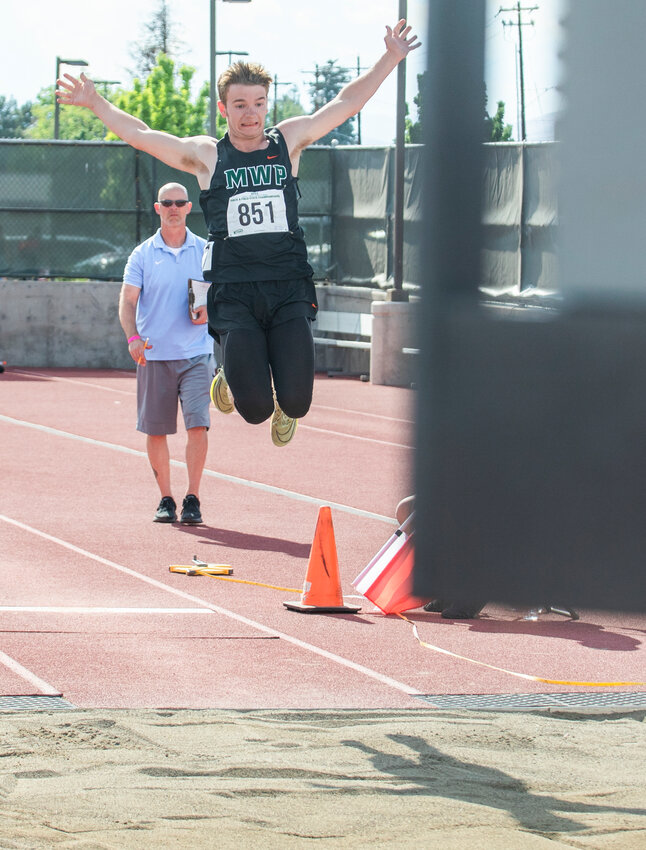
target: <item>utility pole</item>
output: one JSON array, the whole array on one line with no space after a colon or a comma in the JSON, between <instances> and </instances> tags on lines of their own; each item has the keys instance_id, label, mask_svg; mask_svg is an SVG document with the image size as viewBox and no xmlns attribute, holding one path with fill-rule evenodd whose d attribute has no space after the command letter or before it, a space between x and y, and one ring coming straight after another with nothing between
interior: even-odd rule
<instances>
[{"instance_id":1,"label":"utility pole","mask_svg":"<svg viewBox=\"0 0 646 850\"><path fill-rule=\"evenodd\" d=\"M356 114L357 124L357 144L360 145L362 144L361 111ZM362 67L360 63L360 58L361 57L357 56L356 72L356 76L359 77L362 71L367 69L367 67ZM347 71L356 70L350 68L345 69L341 69Z\"/></svg>"},{"instance_id":2,"label":"utility pole","mask_svg":"<svg viewBox=\"0 0 646 850\"><path fill-rule=\"evenodd\" d=\"M324 104L319 101L320 95L318 89L319 79L323 72L317 63L314 71L303 71L303 73L314 74L316 86L316 99L314 105L314 111L318 111ZM337 70L346 73L356 72L356 76L359 77L362 71L369 68L360 65L360 58L358 55L356 67L338 67ZM357 144L361 145L362 141L361 136L361 110L356 114L357 124Z\"/></svg>"},{"instance_id":3,"label":"utility pole","mask_svg":"<svg viewBox=\"0 0 646 850\"><path fill-rule=\"evenodd\" d=\"M526 141L525 105L524 90L524 71L523 52L522 27L526 25L534 26L534 21L523 22L522 17L523 12L531 13L539 9L539 6L526 7L522 7L520 0L517 0L516 6L507 8L500 7L498 14L505 12L517 13L517 21L502 21L503 26L518 26L518 32L519 81L520 97L520 119L521 141Z\"/></svg>"},{"instance_id":4,"label":"utility pole","mask_svg":"<svg viewBox=\"0 0 646 850\"><path fill-rule=\"evenodd\" d=\"M277 115L278 93L278 85L295 85L290 82L279 82L277 75L274 75L273 86L274 90L273 103L273 126L276 126L277 122Z\"/></svg>"},{"instance_id":5,"label":"utility pole","mask_svg":"<svg viewBox=\"0 0 646 850\"><path fill-rule=\"evenodd\" d=\"M324 104L320 101L319 80L322 74L322 70L317 62L314 70L310 71L301 71L301 73L312 74L315 78L315 92L313 102L314 108L314 112L318 111Z\"/></svg>"}]
</instances>

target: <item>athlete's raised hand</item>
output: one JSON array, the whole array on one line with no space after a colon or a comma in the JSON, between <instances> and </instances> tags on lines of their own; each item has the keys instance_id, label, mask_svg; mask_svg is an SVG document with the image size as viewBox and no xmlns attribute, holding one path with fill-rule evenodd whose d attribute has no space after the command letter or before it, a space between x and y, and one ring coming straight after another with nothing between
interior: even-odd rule
<instances>
[{"instance_id":1,"label":"athlete's raised hand","mask_svg":"<svg viewBox=\"0 0 646 850\"><path fill-rule=\"evenodd\" d=\"M57 85L56 96L59 103L64 104L90 108L95 104L98 94L95 89L94 83L81 72L80 79L66 73L64 75L65 79L57 79Z\"/></svg>"},{"instance_id":2,"label":"athlete's raised hand","mask_svg":"<svg viewBox=\"0 0 646 850\"><path fill-rule=\"evenodd\" d=\"M404 58L413 50L419 47L421 44L416 35L410 35L411 30L411 26L407 26L405 19L400 19L391 30L390 26L386 26L387 33L384 39L387 51L397 57L399 61Z\"/></svg>"}]
</instances>

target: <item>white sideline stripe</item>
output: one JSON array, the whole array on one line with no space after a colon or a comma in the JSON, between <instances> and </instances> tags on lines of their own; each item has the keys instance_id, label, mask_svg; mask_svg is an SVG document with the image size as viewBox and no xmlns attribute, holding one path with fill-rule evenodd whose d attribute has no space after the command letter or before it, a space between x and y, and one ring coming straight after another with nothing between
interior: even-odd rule
<instances>
[{"instance_id":1,"label":"white sideline stripe","mask_svg":"<svg viewBox=\"0 0 646 850\"><path fill-rule=\"evenodd\" d=\"M99 563L110 567L181 598L204 607L213 612L234 620L273 637L277 637L301 649L305 650L360 673L385 685L411 696L421 695L421 692L407 685L369 668L287 634L276 630L229 610L213 604L116 563L101 557L47 533L0 514L0 520L89 558Z\"/></svg>"},{"instance_id":2,"label":"white sideline stripe","mask_svg":"<svg viewBox=\"0 0 646 850\"><path fill-rule=\"evenodd\" d=\"M202 475L216 478L224 481L303 502L318 505L325 504L337 510L353 515L375 520L393 525L398 525L396 519L349 506L266 484L221 473L205 468ZM17 419L0 414L0 420L11 424L29 428L57 436L75 440L88 444L101 447L147 459L145 452L124 446L90 438L46 426ZM170 459L171 465L186 468L185 462Z\"/></svg>"},{"instance_id":3,"label":"white sideline stripe","mask_svg":"<svg viewBox=\"0 0 646 850\"><path fill-rule=\"evenodd\" d=\"M126 390L122 390L81 380L59 376L49 375L47 373L33 372L26 372L19 369L11 369L11 373L20 374L29 377L35 378L42 377L52 381L64 382L96 388L103 391L116 393L131 396L136 394Z\"/></svg>"},{"instance_id":4,"label":"white sideline stripe","mask_svg":"<svg viewBox=\"0 0 646 850\"><path fill-rule=\"evenodd\" d=\"M14 659L0 651L0 662L12 672L36 687L42 694L54 696L60 696L61 692L53 687L20 664Z\"/></svg>"},{"instance_id":5,"label":"white sideline stripe","mask_svg":"<svg viewBox=\"0 0 646 850\"><path fill-rule=\"evenodd\" d=\"M104 391L127 395L133 397L137 395L135 391L122 390L74 378L69 378L61 376L56 376L34 371L27 372L20 369L12 368L10 372L28 377L43 377L48 380L65 382L95 388ZM406 424L414 424L414 420L394 417L363 411L318 404L312 404L310 410L326 410L367 417L380 419L392 422L398 422ZM134 373L123 370L115 370L126 376L134 378Z\"/></svg>"},{"instance_id":6,"label":"white sideline stripe","mask_svg":"<svg viewBox=\"0 0 646 850\"><path fill-rule=\"evenodd\" d=\"M350 434L329 429L325 429L305 424L299 422L298 428L300 429L314 431L321 433L330 434L336 436L341 436L372 443L394 447L399 447L407 449L414 448L409 445L392 442Z\"/></svg>"},{"instance_id":7,"label":"white sideline stripe","mask_svg":"<svg viewBox=\"0 0 646 850\"><path fill-rule=\"evenodd\" d=\"M413 425L415 420L398 418L364 411L360 411L326 405L316 404L312 404L310 409L313 410L317 409L333 411L337 412L380 419L392 422L396 422Z\"/></svg>"},{"instance_id":8,"label":"white sideline stripe","mask_svg":"<svg viewBox=\"0 0 646 850\"><path fill-rule=\"evenodd\" d=\"M106 607L35 606L0 606L0 612L22 612L45 613L92 614L213 614L210 610L203 608L150 608L118 607L114 608Z\"/></svg>"}]
</instances>

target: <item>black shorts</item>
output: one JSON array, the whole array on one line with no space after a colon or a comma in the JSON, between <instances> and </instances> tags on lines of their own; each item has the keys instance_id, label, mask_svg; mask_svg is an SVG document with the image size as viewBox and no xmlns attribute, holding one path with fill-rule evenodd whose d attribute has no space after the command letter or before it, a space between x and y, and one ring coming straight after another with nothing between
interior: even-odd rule
<instances>
[{"instance_id":1,"label":"black shorts","mask_svg":"<svg viewBox=\"0 0 646 850\"><path fill-rule=\"evenodd\" d=\"M315 286L311 277L294 280L287 280L235 283L214 283L209 287L208 298L208 314L209 332L218 341L220 335L237 328L255 329L259 327L267 330L294 318L304 316L312 320L316 318L318 307Z\"/></svg>"}]
</instances>

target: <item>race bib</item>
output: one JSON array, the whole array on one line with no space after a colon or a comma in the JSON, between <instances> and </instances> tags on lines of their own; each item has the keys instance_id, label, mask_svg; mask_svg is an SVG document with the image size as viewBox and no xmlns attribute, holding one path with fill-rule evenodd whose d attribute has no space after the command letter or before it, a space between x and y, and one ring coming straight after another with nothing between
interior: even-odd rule
<instances>
[{"instance_id":1,"label":"race bib","mask_svg":"<svg viewBox=\"0 0 646 850\"><path fill-rule=\"evenodd\" d=\"M213 243L212 241L208 241L205 246L203 251L201 268L203 273L206 272L210 272L212 269L212 259Z\"/></svg>"},{"instance_id":2,"label":"race bib","mask_svg":"<svg viewBox=\"0 0 646 850\"><path fill-rule=\"evenodd\" d=\"M227 224L229 237L236 237L264 233L285 232L289 230L288 226L284 195L282 190L269 190L243 193L232 196L229 200L227 211Z\"/></svg>"}]
</instances>

